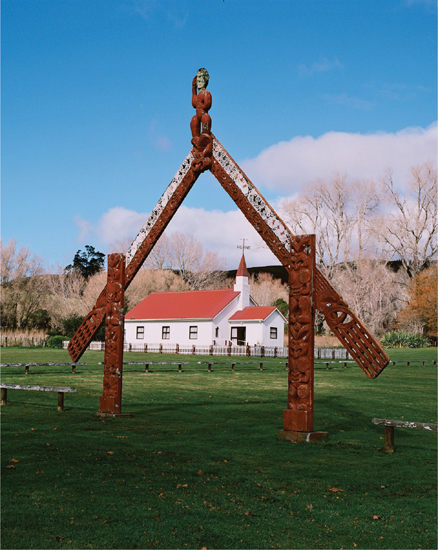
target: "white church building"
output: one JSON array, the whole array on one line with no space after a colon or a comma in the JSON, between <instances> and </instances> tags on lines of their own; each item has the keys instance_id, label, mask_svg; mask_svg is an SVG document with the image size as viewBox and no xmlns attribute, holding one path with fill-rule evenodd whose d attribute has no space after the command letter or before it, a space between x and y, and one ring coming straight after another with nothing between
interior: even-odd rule
<instances>
[{"instance_id":1,"label":"white church building","mask_svg":"<svg viewBox=\"0 0 438 550\"><path fill-rule=\"evenodd\" d=\"M243 254L236 276L236 282L233 289L166 292L152 293L125 315L125 343L135 345L148 344L177 344L181 346L239 345L283 347L285 318L275 306L258 306L250 295L250 286L248 280L248 271Z\"/></svg>"}]
</instances>

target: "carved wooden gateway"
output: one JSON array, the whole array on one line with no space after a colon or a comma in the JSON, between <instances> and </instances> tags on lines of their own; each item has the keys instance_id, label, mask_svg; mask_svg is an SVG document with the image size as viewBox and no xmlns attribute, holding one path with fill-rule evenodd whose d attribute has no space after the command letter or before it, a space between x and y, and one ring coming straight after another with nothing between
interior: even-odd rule
<instances>
[{"instance_id":1,"label":"carved wooden gateway","mask_svg":"<svg viewBox=\"0 0 438 550\"><path fill-rule=\"evenodd\" d=\"M207 88L209 76L205 69L200 69L192 84L192 105L197 111L191 122L192 140L193 147L130 247L126 256L125 291L201 173L209 169L289 273L289 320L288 391L287 408L284 412L284 428L279 435L281 439L312 440L326 436L324 432L314 432L313 418L314 404L314 317L315 307L323 313L329 327L368 377L376 378L389 362L389 357L377 341L315 265L315 235L294 236L217 139L211 131L211 119L208 111L211 106L211 95ZM104 287L92 311L87 315L68 347L71 359L77 363L105 318L108 298L108 288Z\"/></svg>"}]
</instances>

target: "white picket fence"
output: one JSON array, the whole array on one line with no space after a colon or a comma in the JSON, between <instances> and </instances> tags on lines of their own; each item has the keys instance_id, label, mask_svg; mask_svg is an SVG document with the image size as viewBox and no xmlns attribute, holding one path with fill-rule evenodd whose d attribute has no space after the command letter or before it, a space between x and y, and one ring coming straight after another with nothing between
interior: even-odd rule
<instances>
[{"instance_id":1,"label":"white picket fence","mask_svg":"<svg viewBox=\"0 0 438 550\"><path fill-rule=\"evenodd\" d=\"M215 345L207 346L181 346L177 344L130 344L124 343L124 351L129 352L158 353L166 353L186 355L240 356L271 357L288 358L288 348L261 346L219 346ZM352 358L348 351L342 348L333 348L329 349L315 348L314 358L319 359L348 360ZM105 347L105 342L91 342L87 350L98 351L104 351ZM63 341L63 349L67 349L69 341Z\"/></svg>"}]
</instances>

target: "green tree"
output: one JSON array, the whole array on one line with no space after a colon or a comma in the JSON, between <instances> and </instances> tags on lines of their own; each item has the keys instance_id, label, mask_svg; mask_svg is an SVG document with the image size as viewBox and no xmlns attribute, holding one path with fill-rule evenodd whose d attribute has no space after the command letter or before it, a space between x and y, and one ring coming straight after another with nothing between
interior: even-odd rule
<instances>
[{"instance_id":1,"label":"green tree","mask_svg":"<svg viewBox=\"0 0 438 550\"><path fill-rule=\"evenodd\" d=\"M288 312L289 308L288 304L283 298L279 298L272 303L273 306L277 307L280 312L281 312L286 319L288 318Z\"/></svg>"},{"instance_id":2,"label":"green tree","mask_svg":"<svg viewBox=\"0 0 438 550\"><path fill-rule=\"evenodd\" d=\"M49 313L46 309L38 309L27 316L23 320L21 324L22 328L32 329L49 330L51 326L51 317Z\"/></svg>"},{"instance_id":3,"label":"green tree","mask_svg":"<svg viewBox=\"0 0 438 550\"><path fill-rule=\"evenodd\" d=\"M65 269L67 273L75 270L81 273L81 274L86 280L103 269L104 265L105 256L103 253L96 251L93 246L87 245L85 247L86 251L84 252L78 250L74 257L72 264L68 265Z\"/></svg>"}]
</instances>

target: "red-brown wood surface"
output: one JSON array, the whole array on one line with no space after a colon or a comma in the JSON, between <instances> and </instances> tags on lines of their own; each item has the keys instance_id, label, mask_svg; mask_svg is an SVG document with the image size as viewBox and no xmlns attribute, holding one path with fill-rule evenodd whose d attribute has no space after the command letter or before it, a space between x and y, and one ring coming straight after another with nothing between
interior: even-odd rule
<instances>
[{"instance_id":1,"label":"red-brown wood surface","mask_svg":"<svg viewBox=\"0 0 438 550\"><path fill-rule=\"evenodd\" d=\"M124 316L123 312L124 304L125 269L125 255L116 253L108 255L107 291L105 343L104 366L103 393L100 399L99 412L117 414L121 414L122 390L123 349L124 333Z\"/></svg>"},{"instance_id":2,"label":"red-brown wood surface","mask_svg":"<svg viewBox=\"0 0 438 550\"><path fill-rule=\"evenodd\" d=\"M284 412L283 430L291 431L312 432L314 427L314 322L313 283L315 264L315 235L310 235L294 237L291 242L292 248L290 260L289 281L289 326L288 393L287 408Z\"/></svg>"}]
</instances>

